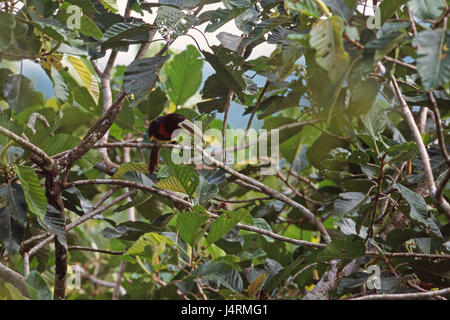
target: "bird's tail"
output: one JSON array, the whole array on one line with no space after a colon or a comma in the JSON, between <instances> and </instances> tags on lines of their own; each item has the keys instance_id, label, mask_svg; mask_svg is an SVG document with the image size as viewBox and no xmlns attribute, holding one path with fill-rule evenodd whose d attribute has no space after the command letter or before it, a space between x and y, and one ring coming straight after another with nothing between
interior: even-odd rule
<instances>
[{"instance_id":1,"label":"bird's tail","mask_svg":"<svg viewBox=\"0 0 450 320\"><path fill-rule=\"evenodd\" d=\"M150 154L149 165L148 170L149 168L149 173L152 174L157 170L159 162L161 150L161 148L162 147L158 146L154 148L153 147Z\"/></svg>"}]
</instances>

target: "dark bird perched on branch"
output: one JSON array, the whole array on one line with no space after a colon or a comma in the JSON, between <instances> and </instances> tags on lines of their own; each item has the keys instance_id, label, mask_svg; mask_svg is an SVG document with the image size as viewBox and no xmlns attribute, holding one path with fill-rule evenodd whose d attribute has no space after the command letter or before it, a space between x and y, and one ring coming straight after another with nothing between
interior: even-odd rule
<instances>
[{"instance_id":1,"label":"dark bird perched on branch","mask_svg":"<svg viewBox=\"0 0 450 320\"><path fill-rule=\"evenodd\" d=\"M172 135L174 131L181 128L180 124L187 119L183 116L176 113L173 113L161 116L151 122L148 131L150 139L157 142L162 143L166 143L172 141ZM151 150L149 162L149 169L150 175L157 170L160 157L161 146L157 146Z\"/></svg>"},{"instance_id":2,"label":"dark bird perched on branch","mask_svg":"<svg viewBox=\"0 0 450 320\"><path fill-rule=\"evenodd\" d=\"M174 132L178 129L183 129L193 135L200 137L200 140L203 144L203 139L201 130L193 123L187 119L182 115L176 113L172 113L159 117L151 122L149 128L149 135L150 139L158 143L166 143L172 141L172 137ZM160 157L161 146L156 146L158 147L153 148L150 155L149 164L149 169L150 175L157 170Z\"/></svg>"}]
</instances>

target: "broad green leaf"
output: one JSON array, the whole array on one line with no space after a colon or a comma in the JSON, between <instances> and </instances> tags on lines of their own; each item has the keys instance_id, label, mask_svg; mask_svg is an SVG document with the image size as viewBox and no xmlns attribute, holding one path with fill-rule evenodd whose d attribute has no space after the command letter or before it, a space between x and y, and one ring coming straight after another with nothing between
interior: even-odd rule
<instances>
[{"instance_id":1,"label":"broad green leaf","mask_svg":"<svg viewBox=\"0 0 450 320\"><path fill-rule=\"evenodd\" d=\"M143 173L134 171L129 171L124 174L123 179L128 181L135 182L141 184L145 186L152 187L154 184L154 182L147 176Z\"/></svg>"},{"instance_id":2,"label":"broad green leaf","mask_svg":"<svg viewBox=\"0 0 450 320\"><path fill-rule=\"evenodd\" d=\"M47 200L43 186L41 186L38 178L33 168L26 166L17 165L15 168L15 171L21 183L28 206L29 210L40 218L43 219L46 213L47 205Z\"/></svg>"},{"instance_id":3,"label":"broad green leaf","mask_svg":"<svg viewBox=\"0 0 450 320\"><path fill-rule=\"evenodd\" d=\"M0 51L4 50L4 49L8 48L12 38L14 29L16 24L15 18L11 14L1 11L0 14Z\"/></svg>"},{"instance_id":4,"label":"broad green leaf","mask_svg":"<svg viewBox=\"0 0 450 320\"><path fill-rule=\"evenodd\" d=\"M199 183L199 177L195 169L191 166L177 164L173 163L172 158L172 150L162 148L161 155L164 159L166 163L169 167L172 174L171 178L174 177L177 179L183 188L185 193L189 196L192 196L196 189ZM171 182L175 182L172 178Z\"/></svg>"},{"instance_id":5,"label":"broad green leaf","mask_svg":"<svg viewBox=\"0 0 450 320\"><path fill-rule=\"evenodd\" d=\"M116 212L121 212L128 209L129 208L138 206L143 204L151 199L152 195L148 192L139 189L135 196L132 197L131 201L127 202L127 204L118 207L113 211Z\"/></svg>"},{"instance_id":6,"label":"broad green leaf","mask_svg":"<svg viewBox=\"0 0 450 320\"><path fill-rule=\"evenodd\" d=\"M442 235L437 226L431 217L429 211L429 207L425 201L420 195L404 186L398 183L393 186L398 189L404 198L408 203L410 207L409 215L411 219L415 221L421 225L426 227L430 229L434 234L440 238L442 238Z\"/></svg>"},{"instance_id":7,"label":"broad green leaf","mask_svg":"<svg viewBox=\"0 0 450 320\"><path fill-rule=\"evenodd\" d=\"M232 267L228 264L224 262L219 261L217 262L209 262L202 265L193 270L190 275L185 279L188 279L198 277L205 278L210 276L216 279L225 273L231 271Z\"/></svg>"},{"instance_id":8,"label":"broad green leaf","mask_svg":"<svg viewBox=\"0 0 450 320\"><path fill-rule=\"evenodd\" d=\"M52 156L62 152L73 148L79 144L81 140L75 136L64 133L60 133L53 136L46 140L41 148L50 156Z\"/></svg>"},{"instance_id":9,"label":"broad green leaf","mask_svg":"<svg viewBox=\"0 0 450 320\"><path fill-rule=\"evenodd\" d=\"M45 216L43 220L39 219L38 220L42 227L50 233L55 235L60 243L64 245L67 245L65 226L66 222L64 217L62 217L59 211L51 205L49 203L47 206L47 211Z\"/></svg>"},{"instance_id":10,"label":"broad green leaf","mask_svg":"<svg viewBox=\"0 0 450 320\"><path fill-rule=\"evenodd\" d=\"M14 183L12 184L5 184L0 187L0 195L2 202L0 210L0 241L4 246L9 254L12 255L18 251L25 235L25 229L27 225L27 205L25 196L21 185Z\"/></svg>"},{"instance_id":11,"label":"broad green leaf","mask_svg":"<svg viewBox=\"0 0 450 320\"><path fill-rule=\"evenodd\" d=\"M49 286L45 281L39 272L33 269L25 280L25 284L28 292L32 300L52 300L52 293Z\"/></svg>"},{"instance_id":12,"label":"broad green leaf","mask_svg":"<svg viewBox=\"0 0 450 320\"><path fill-rule=\"evenodd\" d=\"M208 216L205 209L201 206L197 206L191 211L185 211L181 213L177 216L177 229L182 239L192 246L196 244L201 237L205 231L201 229L202 225L208 220Z\"/></svg>"},{"instance_id":13,"label":"broad green leaf","mask_svg":"<svg viewBox=\"0 0 450 320\"><path fill-rule=\"evenodd\" d=\"M158 26L158 30L163 36L171 38L175 38L188 32L191 27L195 25L197 18L193 15L188 14L183 11L176 8L171 7L167 6L162 6L158 9L158 13L156 21L156 25Z\"/></svg>"},{"instance_id":14,"label":"broad green leaf","mask_svg":"<svg viewBox=\"0 0 450 320\"><path fill-rule=\"evenodd\" d=\"M206 59L215 70L217 74L229 89L231 90L238 96L239 100L244 101L244 94L243 92L246 86L243 76L244 71L243 66L243 58L238 55L232 51L221 46L213 46L212 49L214 54L206 51L202 51Z\"/></svg>"},{"instance_id":15,"label":"broad green leaf","mask_svg":"<svg viewBox=\"0 0 450 320\"><path fill-rule=\"evenodd\" d=\"M164 91L162 91L160 87L156 87L150 94L148 97L140 102L137 107L143 114L147 116L150 121L158 117L162 112L168 100Z\"/></svg>"},{"instance_id":16,"label":"broad green leaf","mask_svg":"<svg viewBox=\"0 0 450 320\"><path fill-rule=\"evenodd\" d=\"M203 101L197 104L198 108L201 113L210 113L216 110L223 113L224 108L227 103L227 99L229 90L225 83L219 75L216 73L207 78L205 82L201 91Z\"/></svg>"},{"instance_id":17,"label":"broad green leaf","mask_svg":"<svg viewBox=\"0 0 450 320\"><path fill-rule=\"evenodd\" d=\"M334 218L341 218L347 216L352 216L359 211L360 208L364 205L370 203L370 197L360 192L348 192L340 194L338 199L334 202Z\"/></svg>"},{"instance_id":18,"label":"broad green leaf","mask_svg":"<svg viewBox=\"0 0 450 320\"><path fill-rule=\"evenodd\" d=\"M171 177L161 179L157 184L157 187L164 189L165 189L176 192L187 194L187 191L178 179L178 178L174 176L169 176Z\"/></svg>"},{"instance_id":19,"label":"broad green leaf","mask_svg":"<svg viewBox=\"0 0 450 320\"><path fill-rule=\"evenodd\" d=\"M370 111L365 115L361 116L361 119L367 131L374 139L378 139L383 131L384 131L388 123L388 121L386 113L381 107L378 103L374 103L374 104Z\"/></svg>"},{"instance_id":20,"label":"broad green leaf","mask_svg":"<svg viewBox=\"0 0 450 320\"><path fill-rule=\"evenodd\" d=\"M68 58L75 70L77 75L79 76L82 82L96 103L98 103L99 95L99 88L97 78L91 73L89 69L82 60L73 56L69 56ZM70 73L70 68L69 71Z\"/></svg>"},{"instance_id":21,"label":"broad green leaf","mask_svg":"<svg viewBox=\"0 0 450 320\"><path fill-rule=\"evenodd\" d=\"M61 24L61 22L52 17L40 19L30 10L27 12L34 18L32 23L34 27L35 27L40 31L57 41L68 41L66 30L65 32L65 26Z\"/></svg>"},{"instance_id":22,"label":"broad green leaf","mask_svg":"<svg viewBox=\"0 0 450 320\"><path fill-rule=\"evenodd\" d=\"M199 176L199 183L195 192L197 198L199 203L202 204L210 200L219 193L218 185L208 182L203 176Z\"/></svg>"},{"instance_id":23,"label":"broad green leaf","mask_svg":"<svg viewBox=\"0 0 450 320\"><path fill-rule=\"evenodd\" d=\"M95 12L96 10L94 5L92 1L86 0L66 0L65 2L75 5L79 7L84 11L82 12Z\"/></svg>"},{"instance_id":24,"label":"broad green leaf","mask_svg":"<svg viewBox=\"0 0 450 320\"><path fill-rule=\"evenodd\" d=\"M268 222L265 219L261 218L254 218L253 221L253 226L262 229L272 232L272 229ZM263 236L264 238L267 242L272 243L275 241L274 239L268 236L264 235Z\"/></svg>"},{"instance_id":25,"label":"broad green leaf","mask_svg":"<svg viewBox=\"0 0 450 320\"><path fill-rule=\"evenodd\" d=\"M4 85L2 89L3 96L5 97L8 103L10 108L17 114L23 111L28 107L32 106L35 95L33 84L31 80L24 76L19 74L15 74L7 77Z\"/></svg>"},{"instance_id":26,"label":"broad green leaf","mask_svg":"<svg viewBox=\"0 0 450 320\"><path fill-rule=\"evenodd\" d=\"M152 224L141 221L126 221L128 222L121 223L114 227L108 227L99 232L104 237L108 239L114 239L119 238L125 240L129 240L134 241L144 234L150 232L158 232L165 227L161 227L159 224Z\"/></svg>"},{"instance_id":27,"label":"broad green leaf","mask_svg":"<svg viewBox=\"0 0 450 320\"><path fill-rule=\"evenodd\" d=\"M445 31L441 29L437 29L433 30L425 30L418 33L413 41L413 45L418 47L417 52L417 68L423 84L426 90L432 89L441 86L445 86L450 80L450 56L449 52L450 44L450 31Z\"/></svg>"},{"instance_id":28,"label":"broad green leaf","mask_svg":"<svg viewBox=\"0 0 450 320\"><path fill-rule=\"evenodd\" d=\"M52 66L51 69L51 77L53 81L55 95L60 102L66 102L69 96L69 91L68 87L64 81L64 79L56 68Z\"/></svg>"},{"instance_id":29,"label":"broad green leaf","mask_svg":"<svg viewBox=\"0 0 450 320\"><path fill-rule=\"evenodd\" d=\"M408 1L406 0L392 0L390 1L382 1L380 5L379 6L380 13L381 15L380 19L381 24L383 24L389 19L394 16L395 12L404 4Z\"/></svg>"},{"instance_id":30,"label":"broad green leaf","mask_svg":"<svg viewBox=\"0 0 450 320\"><path fill-rule=\"evenodd\" d=\"M202 69L203 61L199 59L200 55L196 48L190 44L184 51L174 57L167 65L167 77L166 84L168 96L176 106L182 106L192 95L196 93L202 81Z\"/></svg>"},{"instance_id":31,"label":"broad green leaf","mask_svg":"<svg viewBox=\"0 0 450 320\"><path fill-rule=\"evenodd\" d=\"M127 22L119 22L112 25L104 32L103 38L101 41L103 48L111 48L148 41L150 32L154 32L155 27L149 24L143 22L139 20L135 21Z\"/></svg>"},{"instance_id":32,"label":"broad green leaf","mask_svg":"<svg viewBox=\"0 0 450 320\"><path fill-rule=\"evenodd\" d=\"M125 91L132 101L136 101L138 103L150 94L159 71L166 60L169 56L156 56L149 58L145 58L133 61L126 69L123 80Z\"/></svg>"},{"instance_id":33,"label":"broad green leaf","mask_svg":"<svg viewBox=\"0 0 450 320\"><path fill-rule=\"evenodd\" d=\"M317 259L320 261L338 259L348 259L350 260L364 256L365 252L365 246L363 240L354 240L350 238L345 239L336 239L331 242L323 251L318 254Z\"/></svg>"},{"instance_id":34,"label":"broad green leaf","mask_svg":"<svg viewBox=\"0 0 450 320\"><path fill-rule=\"evenodd\" d=\"M315 0L305 0L301 1L295 0L284 0L284 7L287 9L295 11L307 16L312 16L316 18L320 17L322 13L320 9L317 5Z\"/></svg>"},{"instance_id":35,"label":"broad green leaf","mask_svg":"<svg viewBox=\"0 0 450 320\"><path fill-rule=\"evenodd\" d=\"M101 4L103 5L105 9L111 12L117 12L119 10L117 5L116 0L100 0Z\"/></svg>"},{"instance_id":36,"label":"broad green leaf","mask_svg":"<svg viewBox=\"0 0 450 320\"><path fill-rule=\"evenodd\" d=\"M140 172L146 174L148 174L148 168L146 164L142 162L129 162L121 165L118 169L113 175L113 179L124 179L125 174L128 172Z\"/></svg>"},{"instance_id":37,"label":"broad green leaf","mask_svg":"<svg viewBox=\"0 0 450 320\"><path fill-rule=\"evenodd\" d=\"M444 0L411 0L408 2L408 6L411 11L417 18L421 20L430 19L435 19L439 17L442 13L445 7L445 3Z\"/></svg>"},{"instance_id":38,"label":"broad green leaf","mask_svg":"<svg viewBox=\"0 0 450 320\"><path fill-rule=\"evenodd\" d=\"M207 242L209 246L218 240L224 235L233 229L248 213L246 209L242 208L234 211L225 211L216 219L212 222L208 233Z\"/></svg>"},{"instance_id":39,"label":"broad green leaf","mask_svg":"<svg viewBox=\"0 0 450 320\"><path fill-rule=\"evenodd\" d=\"M199 0L159 0L159 3L163 5L169 5L178 7L184 9L193 9L197 7L203 1Z\"/></svg>"},{"instance_id":40,"label":"broad green leaf","mask_svg":"<svg viewBox=\"0 0 450 320\"><path fill-rule=\"evenodd\" d=\"M99 39L103 38L103 34L101 30L99 28L88 16L84 15L81 18L81 26L80 31L83 35L88 36L92 36L98 39Z\"/></svg>"},{"instance_id":41,"label":"broad green leaf","mask_svg":"<svg viewBox=\"0 0 450 320\"><path fill-rule=\"evenodd\" d=\"M257 292L261 290L263 286L266 279L266 275L265 273L261 273L254 281L249 284L248 289L248 295L249 297L253 297Z\"/></svg>"},{"instance_id":42,"label":"broad green leaf","mask_svg":"<svg viewBox=\"0 0 450 320\"><path fill-rule=\"evenodd\" d=\"M215 10L207 11L203 12L198 18L197 24L199 25L205 22L209 22L205 29L205 32L214 32L225 24L238 16L245 11L248 7L243 7L245 8L225 9L219 8Z\"/></svg>"},{"instance_id":43,"label":"broad green leaf","mask_svg":"<svg viewBox=\"0 0 450 320\"><path fill-rule=\"evenodd\" d=\"M176 244L171 240L171 239L163 235L158 234L154 232L150 232L141 236L126 253L128 255L146 255L146 247L148 246L152 247L160 245L162 243L172 246Z\"/></svg>"},{"instance_id":44,"label":"broad green leaf","mask_svg":"<svg viewBox=\"0 0 450 320\"><path fill-rule=\"evenodd\" d=\"M343 33L344 25L342 17L337 16L333 16L325 20L320 20L313 28L310 33L310 45L317 50L315 57L317 64L329 72L330 81L337 82L345 72L349 63L349 56L343 45Z\"/></svg>"}]
</instances>

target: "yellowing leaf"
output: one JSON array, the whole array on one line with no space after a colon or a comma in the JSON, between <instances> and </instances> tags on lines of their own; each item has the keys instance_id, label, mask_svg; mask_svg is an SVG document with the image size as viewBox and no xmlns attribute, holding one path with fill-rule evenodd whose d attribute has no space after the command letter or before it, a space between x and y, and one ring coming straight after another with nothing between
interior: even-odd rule
<instances>
[{"instance_id":1,"label":"yellowing leaf","mask_svg":"<svg viewBox=\"0 0 450 320\"><path fill-rule=\"evenodd\" d=\"M96 77L92 74L88 68L81 59L77 58L73 56L69 56L68 58L72 65L75 69L77 74L81 78L82 82L89 92L96 103L98 103L99 95L99 90L98 83Z\"/></svg>"},{"instance_id":2,"label":"yellowing leaf","mask_svg":"<svg viewBox=\"0 0 450 320\"><path fill-rule=\"evenodd\" d=\"M262 273L251 283L250 284L248 288L248 295L249 297L253 297L262 287L265 281L266 277L266 273Z\"/></svg>"},{"instance_id":3,"label":"yellowing leaf","mask_svg":"<svg viewBox=\"0 0 450 320\"><path fill-rule=\"evenodd\" d=\"M159 182L158 181L157 187L167 189L171 191L182 193L187 193L185 189L181 183L176 177L173 176L163 179Z\"/></svg>"}]
</instances>

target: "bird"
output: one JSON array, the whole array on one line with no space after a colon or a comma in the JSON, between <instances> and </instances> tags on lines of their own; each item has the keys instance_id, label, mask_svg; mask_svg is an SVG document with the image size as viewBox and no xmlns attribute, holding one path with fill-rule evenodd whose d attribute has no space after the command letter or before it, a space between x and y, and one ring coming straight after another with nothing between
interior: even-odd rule
<instances>
[{"instance_id":1,"label":"bird","mask_svg":"<svg viewBox=\"0 0 450 320\"><path fill-rule=\"evenodd\" d=\"M183 115L175 113L171 113L166 115L161 116L151 121L148 130L148 134L151 140L160 143L166 143L171 141L173 132L178 129L183 128L179 125L187 119ZM157 170L160 158L161 146L157 145L156 147L151 150L148 169L150 174L154 173Z\"/></svg>"}]
</instances>

